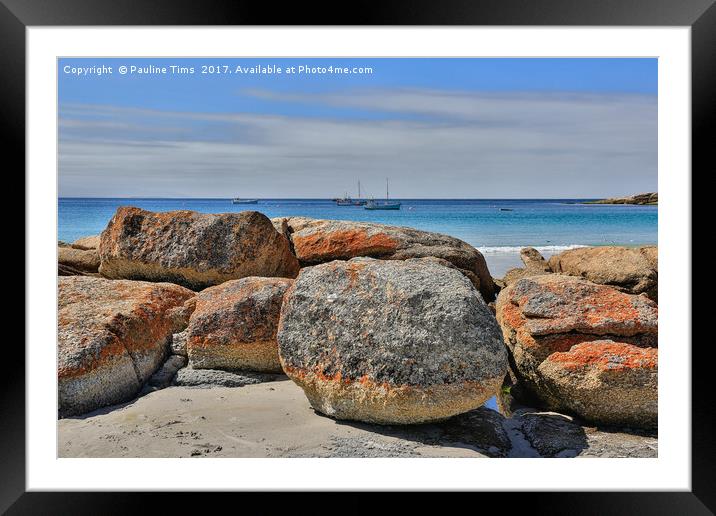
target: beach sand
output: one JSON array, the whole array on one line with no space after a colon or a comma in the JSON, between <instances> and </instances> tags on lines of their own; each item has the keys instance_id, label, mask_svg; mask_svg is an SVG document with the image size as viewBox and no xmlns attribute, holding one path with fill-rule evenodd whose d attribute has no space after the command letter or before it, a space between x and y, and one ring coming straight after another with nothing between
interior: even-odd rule
<instances>
[{"instance_id":1,"label":"beach sand","mask_svg":"<svg viewBox=\"0 0 716 516\"><path fill-rule=\"evenodd\" d=\"M59 457L373 457L485 457L481 453L464 445L434 446L410 438L407 432L396 431L396 435L388 435L390 429L357 423L339 422L314 412L300 388L288 379L237 388L212 387L204 388L171 387L148 394L127 404L100 410L81 417L59 420Z\"/></svg>"},{"instance_id":2,"label":"beach sand","mask_svg":"<svg viewBox=\"0 0 716 516\"><path fill-rule=\"evenodd\" d=\"M601 431L566 422L563 417L544 413L547 434L538 437L534 444L543 450L533 448L516 419L506 419L489 409L482 409L472 418L455 417L443 422L425 425L385 426L334 420L313 411L301 389L288 379L234 388L218 387L207 388L171 387L148 394L126 404L105 408L80 417L61 419L58 423L58 457L213 457L355 457L360 458L383 457L531 457L548 456L575 457L657 457L657 438Z\"/></svg>"}]
</instances>

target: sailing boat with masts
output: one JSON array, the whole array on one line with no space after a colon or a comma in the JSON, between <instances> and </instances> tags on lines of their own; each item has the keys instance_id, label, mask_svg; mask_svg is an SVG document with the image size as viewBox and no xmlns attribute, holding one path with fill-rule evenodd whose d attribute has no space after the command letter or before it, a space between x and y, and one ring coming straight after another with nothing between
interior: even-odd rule
<instances>
[{"instance_id":1,"label":"sailing boat with masts","mask_svg":"<svg viewBox=\"0 0 716 516\"><path fill-rule=\"evenodd\" d=\"M386 201L383 203L378 203L374 200L370 200L365 204L364 209L369 210L400 210L401 206L401 202L390 202L389 199L388 178L386 178Z\"/></svg>"},{"instance_id":2,"label":"sailing boat with masts","mask_svg":"<svg viewBox=\"0 0 716 516\"><path fill-rule=\"evenodd\" d=\"M361 199L361 186L359 180L358 185L358 198L356 201L346 194L345 194L343 198L334 199L337 206L361 206L365 205L367 201Z\"/></svg>"},{"instance_id":3,"label":"sailing boat with masts","mask_svg":"<svg viewBox=\"0 0 716 516\"><path fill-rule=\"evenodd\" d=\"M362 199L361 196L361 185L359 180L358 182L358 199L353 201L353 205L356 206L363 206L367 204L367 201Z\"/></svg>"}]
</instances>

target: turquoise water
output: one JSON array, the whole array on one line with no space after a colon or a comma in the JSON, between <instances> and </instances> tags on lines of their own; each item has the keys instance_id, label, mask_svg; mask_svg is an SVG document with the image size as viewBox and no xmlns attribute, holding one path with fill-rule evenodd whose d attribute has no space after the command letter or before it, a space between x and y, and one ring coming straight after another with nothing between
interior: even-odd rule
<instances>
[{"instance_id":1,"label":"turquoise water","mask_svg":"<svg viewBox=\"0 0 716 516\"><path fill-rule=\"evenodd\" d=\"M212 213L244 211L248 209L260 211L270 217L283 216L297 216L364 221L406 226L448 234L462 239L488 253L510 252L515 248L528 245L542 248L546 251L577 245L626 245L655 244L657 240L657 206L601 205L569 204L580 201L575 199L553 200L402 200L402 209L398 211L369 211L359 207L339 207L329 200L262 200L256 205L232 205L229 199L117 199L61 198L59 202L58 239L68 241L101 232L117 208L124 205L130 205L154 211L165 211L183 209Z\"/></svg>"}]
</instances>

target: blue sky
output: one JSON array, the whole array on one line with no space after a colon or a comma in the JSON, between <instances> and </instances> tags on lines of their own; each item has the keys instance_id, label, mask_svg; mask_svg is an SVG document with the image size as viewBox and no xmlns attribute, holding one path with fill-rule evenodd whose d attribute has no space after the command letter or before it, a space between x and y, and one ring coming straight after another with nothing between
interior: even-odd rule
<instances>
[{"instance_id":1,"label":"blue sky","mask_svg":"<svg viewBox=\"0 0 716 516\"><path fill-rule=\"evenodd\" d=\"M358 180L377 187L388 175L396 197L596 197L656 190L657 121L657 59L204 59L72 59L58 61L60 196L261 197L330 197L341 194ZM287 74L288 67L332 66L373 68L370 74ZM283 74L201 74L202 65L225 65L234 73L237 67L280 66ZM118 74L118 66L165 67L172 65L194 68L195 74ZM113 74L79 76L65 71L65 67L86 68L105 65L113 68Z\"/></svg>"}]
</instances>

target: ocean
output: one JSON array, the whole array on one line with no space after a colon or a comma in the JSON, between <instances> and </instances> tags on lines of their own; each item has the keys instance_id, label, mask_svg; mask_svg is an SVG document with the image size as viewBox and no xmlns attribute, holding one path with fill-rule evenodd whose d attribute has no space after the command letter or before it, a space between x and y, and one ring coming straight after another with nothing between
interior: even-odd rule
<instances>
[{"instance_id":1,"label":"ocean","mask_svg":"<svg viewBox=\"0 0 716 516\"><path fill-rule=\"evenodd\" d=\"M616 245L634 246L657 243L657 206L591 205L580 204L584 199L456 200L404 199L400 211L371 211L352 206L336 206L333 201L322 199L265 199L254 205L233 205L230 199L60 198L58 205L58 239L69 242L81 237L100 233L119 206L130 205L154 211L191 210L208 213L236 212L256 209L269 217L292 216L377 222L385 224L405 226L447 234L459 238L480 249L484 255L493 276L500 277L510 268L520 266L519 249L525 246L534 246L546 257L561 251L579 246Z\"/></svg>"}]
</instances>

